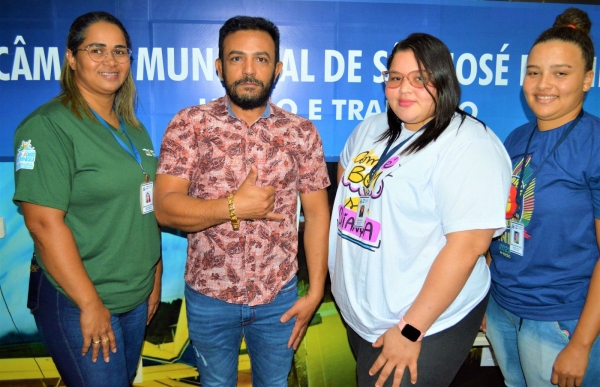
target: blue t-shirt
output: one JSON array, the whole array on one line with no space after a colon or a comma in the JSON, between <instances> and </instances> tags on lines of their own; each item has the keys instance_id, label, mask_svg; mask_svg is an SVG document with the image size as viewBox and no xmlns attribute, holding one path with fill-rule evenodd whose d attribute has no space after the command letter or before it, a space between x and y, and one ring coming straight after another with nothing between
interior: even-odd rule
<instances>
[{"instance_id":1,"label":"blue t-shirt","mask_svg":"<svg viewBox=\"0 0 600 387\"><path fill-rule=\"evenodd\" d=\"M524 256L510 252L509 229L498 239L492 242L490 249L492 256L491 272L492 276L491 294L500 306L523 318L546 321L578 319L584 304L593 270L600 254L596 238L595 218L600 218L600 119L592 115L585 113L578 124L554 153L550 155L531 181L531 177L571 123L549 131L539 131L535 122L526 124L514 130L505 141L505 146L511 158L513 167L513 183L506 212L507 228L518 215L516 201L519 178L524 163L523 179L525 187L521 222L524 226ZM534 131L527 157L524 155L530 135Z\"/></svg>"}]
</instances>

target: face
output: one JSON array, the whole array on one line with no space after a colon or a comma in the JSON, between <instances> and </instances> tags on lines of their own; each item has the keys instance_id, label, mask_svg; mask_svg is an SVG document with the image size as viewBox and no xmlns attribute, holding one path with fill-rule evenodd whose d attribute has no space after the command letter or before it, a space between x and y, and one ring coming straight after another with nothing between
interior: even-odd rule
<instances>
[{"instance_id":1,"label":"face","mask_svg":"<svg viewBox=\"0 0 600 387\"><path fill-rule=\"evenodd\" d=\"M275 48L274 41L268 33L263 31L237 31L227 36L223 43L223 61L217 59L216 68L225 85L227 94L231 103L245 110L250 110L265 106L268 100L274 81L281 71L282 62L275 62Z\"/></svg>"},{"instance_id":2,"label":"face","mask_svg":"<svg viewBox=\"0 0 600 387\"><path fill-rule=\"evenodd\" d=\"M85 99L101 97L113 97L126 80L130 70L130 60L123 63L117 63L110 52L103 62L97 62L91 59L87 51L81 51L72 52L68 50L67 57L70 66L74 73L74 79L80 91ZM111 51L117 48L127 48L125 37L120 29L116 25L105 22L98 22L89 26L86 32L86 36L82 44L77 48L82 49L87 46L91 46L103 47L108 50Z\"/></svg>"},{"instance_id":3,"label":"face","mask_svg":"<svg viewBox=\"0 0 600 387\"><path fill-rule=\"evenodd\" d=\"M434 97L437 98L437 90L430 84L426 86L433 95L429 94L426 88L417 88L411 85L406 76L402 81L399 87L395 88L386 87L385 94L390 107L397 117L405 123L406 130L416 131L433 118L435 111L435 104ZM388 71L400 73L405 75L415 71L419 71L419 67L413 52L410 50L398 52L395 54Z\"/></svg>"},{"instance_id":4,"label":"face","mask_svg":"<svg viewBox=\"0 0 600 387\"><path fill-rule=\"evenodd\" d=\"M565 124L574 119L582 108L585 92L590 88L593 77L593 71L586 72L584 60L580 48L573 43L558 41L549 41L535 45L532 49L528 58L526 75L523 84L523 90L527 103L537 118L539 130L550 130Z\"/></svg>"}]
</instances>

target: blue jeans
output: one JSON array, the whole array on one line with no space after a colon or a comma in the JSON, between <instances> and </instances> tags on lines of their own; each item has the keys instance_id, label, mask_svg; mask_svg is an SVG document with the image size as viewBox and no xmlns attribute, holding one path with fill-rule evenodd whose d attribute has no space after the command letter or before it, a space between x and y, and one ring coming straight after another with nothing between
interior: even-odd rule
<instances>
[{"instance_id":1,"label":"blue jeans","mask_svg":"<svg viewBox=\"0 0 600 387\"><path fill-rule=\"evenodd\" d=\"M507 387L529 387L553 386L550 381L552 372L552 368L557 356L566 345L574 331L578 320L550 321L539 321L521 318L499 306L491 296L490 298L486 314L487 335L505 380ZM597 387L600 380L600 339L596 339L591 351L585 376L581 387Z\"/></svg>"},{"instance_id":2,"label":"blue jeans","mask_svg":"<svg viewBox=\"0 0 600 387\"><path fill-rule=\"evenodd\" d=\"M295 276L289 283L284 286L271 304L252 306L241 304L232 304L198 293L186 284L185 291L186 305L190 339L195 352L202 387L236 387L238 371L238 360L242 336L244 336L250 359L253 386L275 387L287 386L287 378L291 367L294 350L286 347L295 323L295 317L286 323L281 323L280 318L297 300L297 280Z\"/></svg>"},{"instance_id":3,"label":"blue jeans","mask_svg":"<svg viewBox=\"0 0 600 387\"><path fill-rule=\"evenodd\" d=\"M39 268L36 273L31 273L28 303L28 307L32 310L39 333L57 368L59 373L67 386L80 387L128 387L133 382L139 361L146 328L147 312L147 302L126 313L111 315L111 323L113 331L116 337L117 353L110 353L110 360L107 364L103 359L102 349L95 364L91 359L92 352L91 347L85 356L81 355L83 340L80 323L80 309L64 295L55 289Z\"/></svg>"}]
</instances>

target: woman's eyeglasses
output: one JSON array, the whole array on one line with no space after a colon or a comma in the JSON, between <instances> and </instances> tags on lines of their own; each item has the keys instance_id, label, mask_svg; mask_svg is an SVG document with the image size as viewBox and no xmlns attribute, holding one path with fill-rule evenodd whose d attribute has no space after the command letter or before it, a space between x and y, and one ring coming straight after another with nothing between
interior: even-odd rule
<instances>
[{"instance_id":1,"label":"woman's eyeglasses","mask_svg":"<svg viewBox=\"0 0 600 387\"><path fill-rule=\"evenodd\" d=\"M84 48L75 50L80 51L87 51L89 56L93 61L98 62L103 62L108 56L109 51L116 62L121 63L125 63L129 61L132 53L132 50L128 48L117 48L110 51L103 47L99 46L87 46Z\"/></svg>"},{"instance_id":2,"label":"woman's eyeglasses","mask_svg":"<svg viewBox=\"0 0 600 387\"><path fill-rule=\"evenodd\" d=\"M381 71L387 88L399 88L402 82L406 77L411 86L417 88L424 88L426 84L430 82L428 75L424 72L422 73L418 70L410 72L406 75L398 72L390 71Z\"/></svg>"}]
</instances>

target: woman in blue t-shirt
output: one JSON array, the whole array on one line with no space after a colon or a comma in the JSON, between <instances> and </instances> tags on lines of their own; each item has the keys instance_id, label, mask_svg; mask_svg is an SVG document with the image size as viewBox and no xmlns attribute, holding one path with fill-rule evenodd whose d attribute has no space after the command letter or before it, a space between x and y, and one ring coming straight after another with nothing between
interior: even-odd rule
<instances>
[{"instance_id":1,"label":"woman in blue t-shirt","mask_svg":"<svg viewBox=\"0 0 600 387\"><path fill-rule=\"evenodd\" d=\"M558 16L553 26L538 37L529 54L523 88L526 101L537 119L514 130L504 142L513 164L513 184L507 208L507 231L490 246L492 279L491 296L487 311L487 332L507 386L597 386L600 381L600 301L600 264L598 264L600 235L600 119L584 112L582 108L585 95L593 83L594 48L589 35L591 23L586 12L571 7Z\"/></svg>"}]
</instances>

